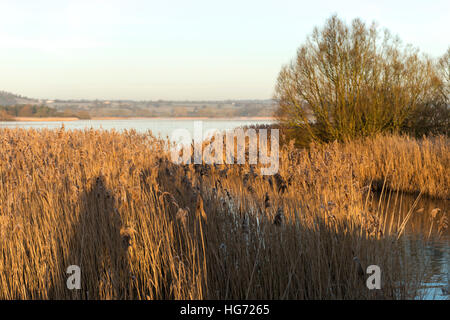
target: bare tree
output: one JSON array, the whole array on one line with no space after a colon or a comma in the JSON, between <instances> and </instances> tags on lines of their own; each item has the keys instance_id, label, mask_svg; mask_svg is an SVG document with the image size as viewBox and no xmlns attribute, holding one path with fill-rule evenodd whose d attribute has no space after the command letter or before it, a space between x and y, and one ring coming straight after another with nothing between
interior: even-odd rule
<instances>
[{"instance_id":1,"label":"bare tree","mask_svg":"<svg viewBox=\"0 0 450 320\"><path fill-rule=\"evenodd\" d=\"M297 128L310 140L324 141L343 140L357 136L372 135L385 130L395 131L400 129L407 118L420 104L429 99L441 82L434 63L410 46L404 46L397 37L392 37L388 31L380 32L375 23L368 27L361 20L355 19L349 27L336 16L332 16L321 29L316 27L303 45L298 50L296 58L289 64L283 67L279 75L274 97L278 104L277 117L286 127Z\"/></svg>"},{"instance_id":2,"label":"bare tree","mask_svg":"<svg viewBox=\"0 0 450 320\"><path fill-rule=\"evenodd\" d=\"M450 135L450 110L449 106L450 88L450 47L445 54L437 61L436 66L440 81L433 89L430 93L430 97L416 108L407 118L403 126L402 130L417 137L420 137L427 134L439 134Z\"/></svg>"},{"instance_id":3,"label":"bare tree","mask_svg":"<svg viewBox=\"0 0 450 320\"><path fill-rule=\"evenodd\" d=\"M443 93L445 97L447 104L450 97L450 47L449 47L444 55L440 58L438 63L438 67L441 73L441 76L443 80Z\"/></svg>"}]
</instances>

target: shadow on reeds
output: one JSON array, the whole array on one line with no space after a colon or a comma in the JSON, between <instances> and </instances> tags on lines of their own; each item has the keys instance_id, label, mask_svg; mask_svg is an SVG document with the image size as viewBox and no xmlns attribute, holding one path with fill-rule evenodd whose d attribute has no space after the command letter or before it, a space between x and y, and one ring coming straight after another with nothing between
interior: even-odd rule
<instances>
[{"instance_id":1,"label":"shadow on reeds","mask_svg":"<svg viewBox=\"0 0 450 320\"><path fill-rule=\"evenodd\" d=\"M247 194L237 195L222 186L221 179L204 166L180 179L174 179L183 168L164 163L159 170L158 182L163 192L169 194L170 204L177 203L171 210L166 210L174 215L178 207L189 207L188 222L188 233L195 235L194 211L199 207L198 202L191 202L195 195L202 195L201 205L206 217L201 236L189 237L195 242L193 247L202 248L202 242L206 243L205 252L199 257L202 265L204 261L206 275L203 298L210 299L387 299L410 296L410 292L401 292L393 283L402 277L398 268L400 258L392 239L383 240L374 235L369 235L366 226L354 224L352 219L342 219L331 218L319 212L315 215L310 215L298 208L274 204L282 204L284 199L274 199L278 196L270 192L271 200L264 202L262 208L254 205L260 202L257 195ZM383 291L370 291L366 286L366 267L371 264L379 265L383 271ZM258 181L250 181L255 185Z\"/></svg>"},{"instance_id":2,"label":"shadow on reeds","mask_svg":"<svg viewBox=\"0 0 450 320\"><path fill-rule=\"evenodd\" d=\"M47 296L51 299L131 299L131 276L127 256L127 251L131 238L122 227L120 216L115 206L115 202L111 191L107 189L104 176L97 176L93 181L90 189L80 195L79 213L72 225L70 239L60 238L61 243L66 243L66 246L60 245L58 257L63 257L59 268L60 272L65 272L70 265L80 266L81 272L81 289L75 289L69 290L66 282L71 274L62 274L59 281L54 281L54 286L49 289ZM69 249L63 250L67 245Z\"/></svg>"}]
</instances>

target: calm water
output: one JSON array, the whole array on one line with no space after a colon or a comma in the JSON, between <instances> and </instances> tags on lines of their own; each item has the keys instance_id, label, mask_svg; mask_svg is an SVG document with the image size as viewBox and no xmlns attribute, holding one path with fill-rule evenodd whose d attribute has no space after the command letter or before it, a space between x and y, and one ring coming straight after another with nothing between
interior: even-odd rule
<instances>
[{"instance_id":1,"label":"calm water","mask_svg":"<svg viewBox=\"0 0 450 320\"><path fill-rule=\"evenodd\" d=\"M51 129L60 128L64 124L65 129L103 129L107 130L114 129L120 131L127 129L134 129L138 132L144 132L151 130L154 135L164 137L171 136L172 132L177 129L186 129L193 135L195 121L200 121L204 132L210 129L226 130L248 125L263 124L274 122L270 120L237 120L233 119L227 120L218 120L214 119L196 120L164 119L125 119L123 120L81 120L77 121L31 122L0 122L0 127L6 127L13 128L17 127L24 128L47 128Z\"/></svg>"},{"instance_id":2,"label":"calm water","mask_svg":"<svg viewBox=\"0 0 450 320\"><path fill-rule=\"evenodd\" d=\"M450 201L446 200L433 199L426 197L421 197L412 212L405 228L402 244L406 253L415 260L412 272L416 271L421 272L425 275L425 280L423 284L423 288L420 293L424 299L449 299L450 283L450 229L443 230L439 228L439 222L444 216L449 218L448 212ZM380 202L379 194L375 196L375 200L381 206L381 210L387 213L383 218L386 222L386 226L393 225L399 225L407 216L411 208L413 208L416 196L408 194L400 194L392 193L390 199L383 197ZM433 219L433 212L435 215Z\"/></svg>"},{"instance_id":3,"label":"calm water","mask_svg":"<svg viewBox=\"0 0 450 320\"><path fill-rule=\"evenodd\" d=\"M448 229L442 234L438 233L436 219L432 219L432 211L436 208L440 209L439 216L448 215L449 200L435 200L422 197L416 207L406 227L403 243L406 252L418 262L415 268L426 273L425 280L421 294L427 299L449 299L448 293L450 280L449 272L450 258L450 230ZM194 130L194 120L164 119L131 119L129 120L89 120L54 122L0 122L0 127L38 128L60 128L63 123L66 129L103 129L107 130L114 129L120 131L127 129L134 129L138 132L146 132L150 129L154 135L164 137L170 136L175 129L186 129L192 134ZM384 207L383 212L396 212L395 216L388 215L384 218L393 223L397 223L405 218L409 210L413 205L415 197L410 195L403 195L398 197L396 201L394 196L389 200L382 198L379 205ZM208 120L200 120L204 132L210 129L227 130L242 126L272 123L268 120Z\"/></svg>"}]
</instances>

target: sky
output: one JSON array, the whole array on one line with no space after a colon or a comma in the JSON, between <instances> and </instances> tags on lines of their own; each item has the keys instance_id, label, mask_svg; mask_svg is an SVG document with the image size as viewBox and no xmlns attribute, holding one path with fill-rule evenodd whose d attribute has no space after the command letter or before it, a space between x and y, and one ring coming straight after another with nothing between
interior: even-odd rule
<instances>
[{"instance_id":1,"label":"sky","mask_svg":"<svg viewBox=\"0 0 450 320\"><path fill-rule=\"evenodd\" d=\"M303 1L277 0L271 1L229 0L225 1L207 0L86 0L0 0L0 89L30 97L42 99L80 99L187 100L265 99L272 98L278 73L283 65L289 62L315 26L321 26L334 13L349 23L357 17L368 23L374 21L430 56L437 57L444 54L450 44L450 0L438 0L375 0Z\"/></svg>"}]
</instances>

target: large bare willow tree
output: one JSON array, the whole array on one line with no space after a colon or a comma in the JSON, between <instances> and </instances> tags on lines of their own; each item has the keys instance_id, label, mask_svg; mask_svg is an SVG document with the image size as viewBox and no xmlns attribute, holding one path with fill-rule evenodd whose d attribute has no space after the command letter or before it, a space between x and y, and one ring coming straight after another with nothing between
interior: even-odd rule
<instances>
[{"instance_id":1,"label":"large bare willow tree","mask_svg":"<svg viewBox=\"0 0 450 320\"><path fill-rule=\"evenodd\" d=\"M336 16L331 16L322 29L316 28L298 50L296 58L289 64L283 67L279 75L274 97L278 104L277 117L287 127L297 129L306 139L321 141L345 140L352 137L372 135L386 130L393 131L400 130L410 115L442 87L442 81L437 72L435 63L410 46L404 46L397 37L392 37L387 30L380 31L375 24L368 26L359 19L354 19L350 26L346 24Z\"/></svg>"}]
</instances>

